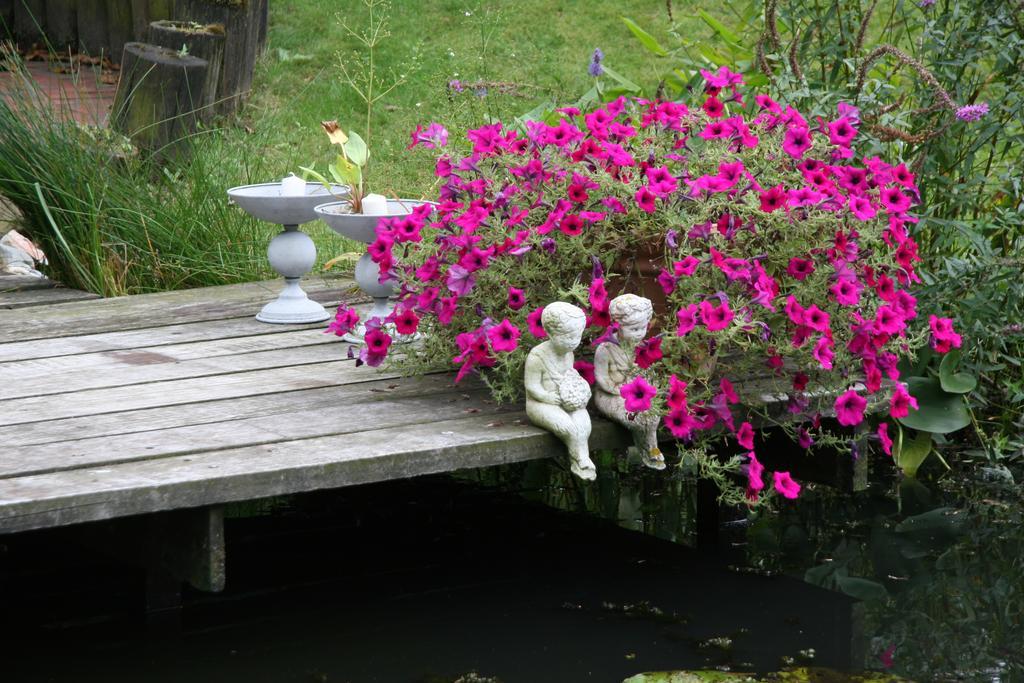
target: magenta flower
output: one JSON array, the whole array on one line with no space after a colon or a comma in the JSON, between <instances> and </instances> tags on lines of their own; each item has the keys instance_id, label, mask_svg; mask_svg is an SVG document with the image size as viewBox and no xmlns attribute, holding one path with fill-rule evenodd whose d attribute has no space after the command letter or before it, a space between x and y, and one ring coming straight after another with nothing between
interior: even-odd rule
<instances>
[{"instance_id":1,"label":"magenta flower","mask_svg":"<svg viewBox=\"0 0 1024 683\"><path fill-rule=\"evenodd\" d=\"M681 261L677 261L673 263L673 272L678 276L692 276L696 269L700 263L699 259L693 256L687 256Z\"/></svg>"},{"instance_id":2,"label":"magenta flower","mask_svg":"<svg viewBox=\"0 0 1024 683\"><path fill-rule=\"evenodd\" d=\"M801 487L791 476L789 472L773 472L773 482L775 490L788 499L796 499L799 495Z\"/></svg>"},{"instance_id":3,"label":"magenta flower","mask_svg":"<svg viewBox=\"0 0 1024 683\"><path fill-rule=\"evenodd\" d=\"M841 305L849 307L858 306L860 299L860 288L857 283L844 279L837 282L829 289L835 300Z\"/></svg>"},{"instance_id":4,"label":"magenta flower","mask_svg":"<svg viewBox=\"0 0 1024 683\"><path fill-rule=\"evenodd\" d=\"M748 422L743 422L736 434L737 441L740 446L748 450L753 450L754 446L754 431L752 425Z\"/></svg>"},{"instance_id":5,"label":"magenta flower","mask_svg":"<svg viewBox=\"0 0 1024 683\"><path fill-rule=\"evenodd\" d=\"M788 197L787 193L781 185L777 185L766 191L760 193L760 206L761 210L770 213L786 206Z\"/></svg>"},{"instance_id":6,"label":"magenta flower","mask_svg":"<svg viewBox=\"0 0 1024 683\"><path fill-rule=\"evenodd\" d=\"M877 334L898 334L907 328L902 316L892 307L888 305L883 305L878 308L874 322L874 328Z\"/></svg>"},{"instance_id":7,"label":"magenta flower","mask_svg":"<svg viewBox=\"0 0 1024 683\"><path fill-rule=\"evenodd\" d=\"M459 297L467 296L471 291L475 284L475 279L467 269L459 265L452 265L449 269L446 281L447 288Z\"/></svg>"},{"instance_id":8,"label":"magenta flower","mask_svg":"<svg viewBox=\"0 0 1024 683\"><path fill-rule=\"evenodd\" d=\"M910 408L918 409L918 402L913 396L909 394L903 385L899 384L894 391L890 400L890 416L894 418L901 418L906 417L909 413Z\"/></svg>"},{"instance_id":9,"label":"magenta flower","mask_svg":"<svg viewBox=\"0 0 1024 683\"><path fill-rule=\"evenodd\" d=\"M535 338L542 339L548 336L542 325L542 321L543 307L538 307L531 312L527 317L527 323L529 331Z\"/></svg>"},{"instance_id":10,"label":"magenta flower","mask_svg":"<svg viewBox=\"0 0 1024 683\"><path fill-rule=\"evenodd\" d=\"M877 429L877 435L880 441L883 452L892 457L892 448L893 442L888 433L888 423L882 422Z\"/></svg>"},{"instance_id":11,"label":"magenta flower","mask_svg":"<svg viewBox=\"0 0 1024 683\"><path fill-rule=\"evenodd\" d=\"M524 290L509 286L508 291L508 306L513 310L520 310L526 303L526 299Z\"/></svg>"},{"instance_id":12,"label":"magenta flower","mask_svg":"<svg viewBox=\"0 0 1024 683\"><path fill-rule=\"evenodd\" d=\"M740 399L732 383L729 379L722 377L719 385L722 393L730 404L735 404L739 403Z\"/></svg>"},{"instance_id":13,"label":"magenta flower","mask_svg":"<svg viewBox=\"0 0 1024 683\"><path fill-rule=\"evenodd\" d=\"M657 395L657 390L642 377L639 376L631 382L625 384L620 387L620 395L624 398L626 412L637 413L650 409L652 399Z\"/></svg>"},{"instance_id":14,"label":"magenta flower","mask_svg":"<svg viewBox=\"0 0 1024 683\"><path fill-rule=\"evenodd\" d=\"M513 352L518 346L518 341L521 333L519 329L515 326L506 318L499 324L487 330L487 335L493 349L498 352Z\"/></svg>"},{"instance_id":15,"label":"magenta flower","mask_svg":"<svg viewBox=\"0 0 1024 683\"><path fill-rule=\"evenodd\" d=\"M962 343L962 339L960 335L954 331L952 318L942 318L932 315L929 319L929 323L932 335L931 346L940 353L947 353L953 348L960 348Z\"/></svg>"},{"instance_id":16,"label":"magenta flower","mask_svg":"<svg viewBox=\"0 0 1024 683\"><path fill-rule=\"evenodd\" d=\"M419 318L411 308L406 308L400 312L396 312L394 319L395 327L399 334L404 335L410 335L415 334L418 328Z\"/></svg>"},{"instance_id":17,"label":"magenta flower","mask_svg":"<svg viewBox=\"0 0 1024 683\"><path fill-rule=\"evenodd\" d=\"M828 123L829 136L831 144L845 147L849 147L857 133L852 121L846 117L842 117L834 121Z\"/></svg>"},{"instance_id":18,"label":"magenta flower","mask_svg":"<svg viewBox=\"0 0 1024 683\"><path fill-rule=\"evenodd\" d=\"M702 106L702 108L709 117L714 118L720 118L724 113L724 106L718 98L712 95L713 96L708 96Z\"/></svg>"},{"instance_id":19,"label":"magenta flower","mask_svg":"<svg viewBox=\"0 0 1024 683\"><path fill-rule=\"evenodd\" d=\"M762 476L765 469L756 457L755 452L751 450L747 455L749 459L747 466L747 475L748 479L747 492L747 497L756 501L757 493L764 489L764 482Z\"/></svg>"},{"instance_id":20,"label":"magenta flower","mask_svg":"<svg viewBox=\"0 0 1024 683\"><path fill-rule=\"evenodd\" d=\"M364 336L365 345L360 352L360 360L368 365L372 367L378 367L386 357L390 346L392 342L392 338L385 332L380 329L368 330Z\"/></svg>"},{"instance_id":21,"label":"magenta flower","mask_svg":"<svg viewBox=\"0 0 1024 683\"><path fill-rule=\"evenodd\" d=\"M803 311L803 324L810 328L819 332L827 332L830 328L830 317L828 313L821 310L816 305L812 305Z\"/></svg>"},{"instance_id":22,"label":"magenta flower","mask_svg":"<svg viewBox=\"0 0 1024 683\"><path fill-rule=\"evenodd\" d=\"M647 213L654 213L656 209L656 195L649 190L648 186L644 185L639 188L635 195L635 200L640 209Z\"/></svg>"},{"instance_id":23,"label":"magenta flower","mask_svg":"<svg viewBox=\"0 0 1024 683\"><path fill-rule=\"evenodd\" d=\"M721 66L714 74L704 69L700 69L700 72L707 82L708 86L721 89L742 85L744 82L742 74L738 72L732 72L727 66Z\"/></svg>"},{"instance_id":24,"label":"magenta flower","mask_svg":"<svg viewBox=\"0 0 1024 683\"><path fill-rule=\"evenodd\" d=\"M864 418L864 412L867 405L867 400L855 391L851 389L845 392L837 398L834 403L834 407L837 419L840 424L846 426L854 426L860 424Z\"/></svg>"},{"instance_id":25,"label":"magenta flower","mask_svg":"<svg viewBox=\"0 0 1024 683\"><path fill-rule=\"evenodd\" d=\"M591 385L595 385L596 379L595 372L593 364L583 360L576 360L573 366L576 371Z\"/></svg>"},{"instance_id":26,"label":"magenta flower","mask_svg":"<svg viewBox=\"0 0 1024 683\"><path fill-rule=\"evenodd\" d=\"M644 341L635 348L635 362L641 369L646 369L663 358L663 352L661 348L662 341L661 337L654 337Z\"/></svg>"},{"instance_id":27,"label":"magenta flower","mask_svg":"<svg viewBox=\"0 0 1024 683\"><path fill-rule=\"evenodd\" d=\"M826 336L822 336L817 342L812 353L813 357L818 361L822 369L830 370L833 368L834 352L834 344L832 340Z\"/></svg>"},{"instance_id":28,"label":"magenta flower","mask_svg":"<svg viewBox=\"0 0 1024 683\"><path fill-rule=\"evenodd\" d=\"M889 213L899 214L908 210L911 205L911 199L902 193L899 187L893 186L884 187L880 192L880 199L883 205Z\"/></svg>"},{"instance_id":29,"label":"magenta flower","mask_svg":"<svg viewBox=\"0 0 1024 683\"><path fill-rule=\"evenodd\" d=\"M719 331L725 329L735 316L727 303L722 303L718 306L713 306L709 301L703 301L699 306L699 312L702 321L709 331Z\"/></svg>"},{"instance_id":30,"label":"magenta flower","mask_svg":"<svg viewBox=\"0 0 1024 683\"><path fill-rule=\"evenodd\" d=\"M813 145L811 134L805 127L794 127L787 128L784 138L783 145L783 150L788 154L795 159L801 159L806 151Z\"/></svg>"},{"instance_id":31,"label":"magenta flower","mask_svg":"<svg viewBox=\"0 0 1024 683\"><path fill-rule=\"evenodd\" d=\"M681 408L671 408L668 413L663 417L663 423L673 436L679 439L686 439L690 437L694 429L699 427L700 423L689 411L684 404Z\"/></svg>"},{"instance_id":32,"label":"magenta flower","mask_svg":"<svg viewBox=\"0 0 1024 683\"><path fill-rule=\"evenodd\" d=\"M668 406L672 409L685 409L688 405L688 399L686 390L688 385L686 381L679 380L674 373L669 380L669 391L666 399Z\"/></svg>"},{"instance_id":33,"label":"magenta flower","mask_svg":"<svg viewBox=\"0 0 1024 683\"><path fill-rule=\"evenodd\" d=\"M813 260L800 258L793 257L790 261L787 268L787 272L790 276L799 281L803 281L814 272L815 268Z\"/></svg>"},{"instance_id":34,"label":"magenta flower","mask_svg":"<svg viewBox=\"0 0 1024 683\"><path fill-rule=\"evenodd\" d=\"M355 310L350 308L346 308L342 305L339 305L335 318L328 326L324 333L332 332L337 336L342 336L348 333L358 325L359 321L359 316Z\"/></svg>"},{"instance_id":35,"label":"magenta flower","mask_svg":"<svg viewBox=\"0 0 1024 683\"><path fill-rule=\"evenodd\" d=\"M417 145L421 145L429 149L436 149L447 145L448 139L448 132L443 125L436 123L432 123L424 129L421 125L417 125L416 129L411 134L411 143L406 149L411 149Z\"/></svg>"},{"instance_id":36,"label":"magenta flower","mask_svg":"<svg viewBox=\"0 0 1024 683\"><path fill-rule=\"evenodd\" d=\"M875 217L878 213L867 196L850 196L849 201L849 206L851 211L856 218L862 221L868 221Z\"/></svg>"},{"instance_id":37,"label":"magenta flower","mask_svg":"<svg viewBox=\"0 0 1024 683\"><path fill-rule=\"evenodd\" d=\"M804 426L797 429L797 435L798 445L805 450L810 448L813 445L814 441L809 431Z\"/></svg>"}]
</instances>

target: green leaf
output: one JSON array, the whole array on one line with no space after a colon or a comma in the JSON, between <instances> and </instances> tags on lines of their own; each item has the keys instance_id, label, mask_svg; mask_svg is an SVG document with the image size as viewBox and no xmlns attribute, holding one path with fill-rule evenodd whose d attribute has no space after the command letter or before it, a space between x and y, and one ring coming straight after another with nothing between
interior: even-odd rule
<instances>
[{"instance_id":1,"label":"green leaf","mask_svg":"<svg viewBox=\"0 0 1024 683\"><path fill-rule=\"evenodd\" d=\"M603 65L604 73L622 86L622 89L631 93L638 93L642 90L638 84L623 76L611 68Z\"/></svg>"},{"instance_id":2,"label":"green leaf","mask_svg":"<svg viewBox=\"0 0 1024 683\"><path fill-rule=\"evenodd\" d=\"M719 21L705 11L698 9L697 12L703 21L709 26L720 36L727 41L738 47L741 47L741 38L735 33Z\"/></svg>"},{"instance_id":3,"label":"green leaf","mask_svg":"<svg viewBox=\"0 0 1024 683\"><path fill-rule=\"evenodd\" d=\"M885 587L877 582L861 578L837 575L835 578L837 584L841 591L852 597L865 601L874 600L883 600L888 597Z\"/></svg>"},{"instance_id":4,"label":"green leaf","mask_svg":"<svg viewBox=\"0 0 1024 683\"><path fill-rule=\"evenodd\" d=\"M361 180L361 168L339 154L335 163L330 165L328 168L336 182L354 187L358 186Z\"/></svg>"},{"instance_id":5,"label":"green leaf","mask_svg":"<svg viewBox=\"0 0 1024 683\"><path fill-rule=\"evenodd\" d=\"M965 372L955 373L961 358L961 353L958 349L945 354L940 364L939 373L941 388L947 392L957 394L965 394L974 390L977 386L978 381L977 377L970 373Z\"/></svg>"},{"instance_id":6,"label":"green leaf","mask_svg":"<svg viewBox=\"0 0 1024 683\"><path fill-rule=\"evenodd\" d=\"M896 533L912 535L928 541L950 541L963 533L967 517L952 507L939 507L921 514L906 518L895 527Z\"/></svg>"},{"instance_id":7,"label":"green leaf","mask_svg":"<svg viewBox=\"0 0 1024 683\"><path fill-rule=\"evenodd\" d=\"M668 55L667 51L657 42L657 40L629 18L621 17L621 19L633 34L647 50L659 56L664 57Z\"/></svg>"},{"instance_id":8,"label":"green leaf","mask_svg":"<svg viewBox=\"0 0 1024 683\"><path fill-rule=\"evenodd\" d=\"M916 410L912 408L907 416L898 419L901 424L919 431L944 434L956 431L970 424L971 419L962 395L944 392L939 379L931 378L915 377L908 380L908 391L917 401L919 406Z\"/></svg>"},{"instance_id":9,"label":"green leaf","mask_svg":"<svg viewBox=\"0 0 1024 683\"><path fill-rule=\"evenodd\" d=\"M913 439L904 438L901 428L899 442L897 448L894 452L894 458L897 464L907 477L915 477L920 466L932 451L933 446L931 433L923 431L916 434Z\"/></svg>"},{"instance_id":10,"label":"green leaf","mask_svg":"<svg viewBox=\"0 0 1024 683\"><path fill-rule=\"evenodd\" d=\"M360 167L365 166L368 160L369 155L369 151L365 142L355 131L350 131L348 135L349 139L346 143L342 145L346 157L354 164Z\"/></svg>"}]
</instances>

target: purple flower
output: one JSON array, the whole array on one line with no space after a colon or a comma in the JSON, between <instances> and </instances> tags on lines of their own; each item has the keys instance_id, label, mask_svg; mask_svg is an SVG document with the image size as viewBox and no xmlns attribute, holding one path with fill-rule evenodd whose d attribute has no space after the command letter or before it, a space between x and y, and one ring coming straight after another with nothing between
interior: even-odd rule
<instances>
[{"instance_id":1,"label":"purple flower","mask_svg":"<svg viewBox=\"0 0 1024 683\"><path fill-rule=\"evenodd\" d=\"M926 8L932 6L935 2L935 0L920 0L919 5L919 7L924 8Z\"/></svg>"},{"instance_id":2,"label":"purple flower","mask_svg":"<svg viewBox=\"0 0 1024 683\"><path fill-rule=\"evenodd\" d=\"M989 105L983 102L978 104L966 105L956 110L956 117L963 121L972 122L980 119L989 112Z\"/></svg>"},{"instance_id":3,"label":"purple flower","mask_svg":"<svg viewBox=\"0 0 1024 683\"><path fill-rule=\"evenodd\" d=\"M448 88L454 92L459 93L463 92L464 87L460 80L456 79L448 81Z\"/></svg>"},{"instance_id":4,"label":"purple flower","mask_svg":"<svg viewBox=\"0 0 1024 683\"><path fill-rule=\"evenodd\" d=\"M588 73L595 78L603 75L604 70L601 64L604 57L603 53L600 48L595 48L588 69Z\"/></svg>"},{"instance_id":5,"label":"purple flower","mask_svg":"<svg viewBox=\"0 0 1024 683\"><path fill-rule=\"evenodd\" d=\"M446 283L448 289L458 296L463 297L467 295L472 289L475 284L475 279L464 267L457 265L452 265L449 270Z\"/></svg>"}]
</instances>

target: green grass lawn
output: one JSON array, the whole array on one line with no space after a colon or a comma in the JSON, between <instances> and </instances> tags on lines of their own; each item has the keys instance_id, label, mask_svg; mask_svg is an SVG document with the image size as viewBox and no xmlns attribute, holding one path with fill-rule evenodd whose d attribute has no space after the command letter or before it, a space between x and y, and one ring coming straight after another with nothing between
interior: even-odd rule
<instances>
[{"instance_id":1,"label":"green grass lawn","mask_svg":"<svg viewBox=\"0 0 1024 683\"><path fill-rule=\"evenodd\" d=\"M428 191L432 179L430 155L405 152L410 132L419 123L442 122L457 135L494 117L508 122L548 98L561 102L572 101L593 85L586 68L595 47L605 51L607 63L636 79L654 81L657 70L652 57L639 46L619 17L626 14L662 36L669 25L664 0L602 0L473 2L446 0L396 0L390 8L390 37L379 47L378 64L383 72L409 73L409 80L376 105L370 126L371 182L375 190L413 197ZM235 144L246 145L249 138L259 140L266 173L279 176L315 161L322 167L330 157L330 149L318 123L335 118L346 128L365 134L365 105L343 81L338 67L339 59L350 60L358 43L342 29L334 10L339 4L315 0L275 0L271 5L269 50L259 65L250 102L242 117L245 128L227 129L226 134ZM446 85L453 79L486 86L487 95L477 96L469 86L462 94L453 94ZM356 0L348 3L350 25L365 26L366 8ZM409 72L410 59L414 52L419 54L419 68Z\"/></svg>"}]
</instances>

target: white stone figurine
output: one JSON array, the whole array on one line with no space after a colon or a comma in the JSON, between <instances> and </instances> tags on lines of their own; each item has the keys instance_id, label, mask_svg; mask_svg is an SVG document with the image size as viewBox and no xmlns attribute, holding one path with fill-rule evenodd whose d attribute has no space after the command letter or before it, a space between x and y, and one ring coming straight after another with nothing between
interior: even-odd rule
<instances>
[{"instance_id":1,"label":"white stone figurine","mask_svg":"<svg viewBox=\"0 0 1024 683\"><path fill-rule=\"evenodd\" d=\"M619 323L615 341L601 343L595 353L595 405L602 414L630 430L636 445L629 450L639 454L645 465L657 470L666 469L665 459L658 446L657 433L660 419L652 410L630 416L625 409L625 401L620 392L622 386L636 377L635 350L637 344L645 338L653 312L651 300L632 294L623 294L609 302L609 314L613 323Z\"/></svg>"},{"instance_id":2,"label":"white stone figurine","mask_svg":"<svg viewBox=\"0 0 1024 683\"><path fill-rule=\"evenodd\" d=\"M542 325L549 339L533 348L528 355L525 366L526 412L531 422L555 434L566 444L573 473L584 480L596 479L596 469L589 455L588 441L591 430L591 421L587 409L591 394L590 386L574 367L574 350L579 346L586 323L586 315L580 308L564 302L554 302L545 307L542 314Z\"/></svg>"}]
</instances>

